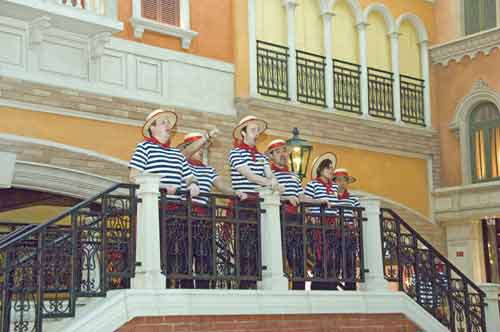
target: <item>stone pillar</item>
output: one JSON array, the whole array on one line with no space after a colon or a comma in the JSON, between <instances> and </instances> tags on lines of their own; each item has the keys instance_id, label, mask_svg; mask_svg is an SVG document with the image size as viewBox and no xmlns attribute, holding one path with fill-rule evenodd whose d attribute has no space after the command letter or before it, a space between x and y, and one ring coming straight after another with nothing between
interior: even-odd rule
<instances>
[{"instance_id":1,"label":"stone pillar","mask_svg":"<svg viewBox=\"0 0 500 332\"><path fill-rule=\"evenodd\" d=\"M161 274L160 257L159 209L158 203L159 195L159 186L161 176L157 174L143 173L137 177L136 183L140 185L138 192L138 197L142 201L138 206L136 256L136 261L141 264L137 266L135 278L132 281L132 288L139 289L165 289L166 285L166 281L165 276Z\"/></svg>"},{"instance_id":2,"label":"stone pillar","mask_svg":"<svg viewBox=\"0 0 500 332\"><path fill-rule=\"evenodd\" d=\"M296 0L282 0L282 3L286 10L287 14L287 34L289 54L288 65L288 79L289 97L292 102L297 102L297 76L296 53L295 23L295 9L298 4Z\"/></svg>"},{"instance_id":3,"label":"stone pillar","mask_svg":"<svg viewBox=\"0 0 500 332\"><path fill-rule=\"evenodd\" d=\"M486 331L498 331L500 328L499 298L499 284L493 284L480 284L479 287L484 291L486 295L485 300L486 307L485 308Z\"/></svg>"},{"instance_id":4,"label":"stone pillar","mask_svg":"<svg viewBox=\"0 0 500 332\"><path fill-rule=\"evenodd\" d=\"M263 188L259 190L260 197L263 198L262 207L266 212L262 214L261 223L262 264L265 268L263 271L262 281L259 286L260 289L271 290L288 290L288 279L284 276L283 267L282 242L281 237L280 208L280 198L278 192L274 192L269 188Z\"/></svg>"},{"instance_id":5,"label":"stone pillar","mask_svg":"<svg viewBox=\"0 0 500 332\"><path fill-rule=\"evenodd\" d=\"M327 108L332 109L334 108L334 83L333 64L332 57L333 59L332 44L332 19L334 15L332 12L324 12L322 14L324 34L324 43L325 65L325 90L326 104Z\"/></svg>"},{"instance_id":6,"label":"stone pillar","mask_svg":"<svg viewBox=\"0 0 500 332\"><path fill-rule=\"evenodd\" d=\"M421 67L422 77L424 81L424 109L425 125L430 128L432 124L431 112L431 108L430 85L430 71L429 60L428 41L424 40L420 42L421 63Z\"/></svg>"},{"instance_id":7,"label":"stone pillar","mask_svg":"<svg viewBox=\"0 0 500 332\"><path fill-rule=\"evenodd\" d=\"M382 246L380 222L380 201L377 199L369 198L361 199L361 206L365 208L364 214L367 219L363 224L363 249L365 267L369 272L365 272L365 282L361 284L360 289L366 291L387 291L389 285L384 277L384 273L382 253Z\"/></svg>"},{"instance_id":8,"label":"stone pillar","mask_svg":"<svg viewBox=\"0 0 500 332\"><path fill-rule=\"evenodd\" d=\"M401 109L400 86L400 75L399 52L399 33L395 32L389 34L391 49L391 58L392 64L391 64L393 76L393 107L394 117L396 122L401 122Z\"/></svg>"},{"instance_id":9,"label":"stone pillar","mask_svg":"<svg viewBox=\"0 0 500 332\"><path fill-rule=\"evenodd\" d=\"M368 77L367 52L366 39L366 30L367 24L363 22L357 24L358 35L359 45L359 61L361 72L361 107L362 113L364 117L369 117L369 95L368 88L369 90Z\"/></svg>"}]
</instances>

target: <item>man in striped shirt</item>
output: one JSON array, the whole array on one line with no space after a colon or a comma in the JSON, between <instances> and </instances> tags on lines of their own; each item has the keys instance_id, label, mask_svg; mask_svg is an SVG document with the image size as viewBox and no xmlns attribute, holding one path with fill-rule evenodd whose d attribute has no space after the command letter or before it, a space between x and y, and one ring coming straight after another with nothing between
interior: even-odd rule
<instances>
[{"instance_id":1,"label":"man in striped shirt","mask_svg":"<svg viewBox=\"0 0 500 332\"><path fill-rule=\"evenodd\" d=\"M245 208L245 210L240 210L239 217L242 222L247 221L257 220L258 188L264 186L268 186L275 190L280 190L281 188L273 174L270 168L268 158L263 154L257 151L256 146L257 138L264 132L267 127L267 123L253 116L249 116L242 119L233 131L233 137L235 144L234 148L229 152L229 160L231 171L232 188L236 191L241 191L247 194L248 198L239 203L239 206ZM246 238L246 241L240 241L240 273L243 275L255 275L256 271L256 262L255 257L258 240L255 225L249 224L241 224L237 235L241 238ZM240 281L240 288L256 288L256 282L254 281Z\"/></svg>"},{"instance_id":2,"label":"man in striped shirt","mask_svg":"<svg viewBox=\"0 0 500 332\"><path fill-rule=\"evenodd\" d=\"M354 209L360 207L360 203L358 198L350 193L348 189L348 185L355 182L356 178L350 176L348 170L344 168L334 169L333 176L333 180L337 186L337 202L335 206L346 209L342 211L344 216L345 244L346 258L345 267L347 271L343 271L344 278L353 279L356 277L356 250L358 246L358 231L357 226L361 225L353 218L358 215ZM344 290L356 290L356 281L345 281L344 286ZM339 239L337 242L337 249L340 254L339 257L343 257L341 242L341 238L339 235ZM338 260L338 267L344 266L344 264L340 264L340 260Z\"/></svg>"},{"instance_id":3,"label":"man in striped shirt","mask_svg":"<svg viewBox=\"0 0 500 332\"><path fill-rule=\"evenodd\" d=\"M195 263L194 268L196 275L209 275L213 273L213 250L212 246L213 234L213 225L211 221L202 217L209 217L209 208L215 208L209 205L209 197L203 195L211 193L214 187L226 195L236 195L242 199L246 198L246 194L233 191L231 187L225 184L214 168L203 163L203 149L209 145L215 136L217 130L213 130L206 134L194 132L185 135L183 142L178 147L187 159L191 171L197 180L202 195L192 199L193 205L192 205L194 220L192 234L193 254ZM209 288L209 280L196 280L196 284L187 280L182 283L182 288Z\"/></svg>"},{"instance_id":4,"label":"man in striped shirt","mask_svg":"<svg viewBox=\"0 0 500 332\"><path fill-rule=\"evenodd\" d=\"M149 114L143 126L142 131L144 141L138 144L129 163L129 178L131 182L135 182L136 176L143 172L160 174L162 176L160 182L160 188L165 188L168 195L174 195L181 190L183 181L185 182L192 196L196 196L200 193L198 186L187 161L181 152L177 149L170 146L170 138L172 129L176 126L177 118L176 113L170 110L166 110L158 109Z\"/></svg>"}]
</instances>

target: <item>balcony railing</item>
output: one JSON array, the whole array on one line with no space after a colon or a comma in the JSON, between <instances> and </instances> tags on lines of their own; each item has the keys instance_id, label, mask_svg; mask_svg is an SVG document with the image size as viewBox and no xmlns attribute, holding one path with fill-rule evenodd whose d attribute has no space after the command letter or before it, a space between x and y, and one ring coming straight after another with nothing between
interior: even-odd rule
<instances>
[{"instance_id":1,"label":"balcony railing","mask_svg":"<svg viewBox=\"0 0 500 332\"><path fill-rule=\"evenodd\" d=\"M393 74L391 72L373 68L368 68L368 96L369 100L368 104L369 113L371 116L393 120L395 119L394 115L393 100Z\"/></svg>"},{"instance_id":2,"label":"balcony railing","mask_svg":"<svg viewBox=\"0 0 500 332\"><path fill-rule=\"evenodd\" d=\"M401 118L404 122L421 126L425 126L424 107L424 81L420 79L404 75L400 75L401 109Z\"/></svg>"},{"instance_id":3,"label":"balcony railing","mask_svg":"<svg viewBox=\"0 0 500 332\"><path fill-rule=\"evenodd\" d=\"M308 104L320 106L326 106L325 85L325 57L310 53L297 50L296 52L297 70L297 99L301 102Z\"/></svg>"},{"instance_id":4,"label":"balcony railing","mask_svg":"<svg viewBox=\"0 0 500 332\"><path fill-rule=\"evenodd\" d=\"M213 194L203 195L208 201L208 205L200 205L189 198L182 200L170 197L162 193L160 203L160 231L162 272L167 278L167 288L254 288L257 280L261 280L262 276L260 223L261 217L260 200L254 200L249 202L240 200L233 196Z\"/></svg>"},{"instance_id":5,"label":"balcony railing","mask_svg":"<svg viewBox=\"0 0 500 332\"><path fill-rule=\"evenodd\" d=\"M383 245L383 254L385 277L388 281L398 282L399 290L404 292L430 313L452 332L467 331L475 331L482 332L486 331L485 322L485 293L426 241L394 212L387 209L381 209L380 220L381 233Z\"/></svg>"},{"instance_id":6,"label":"balcony railing","mask_svg":"<svg viewBox=\"0 0 500 332\"><path fill-rule=\"evenodd\" d=\"M106 15L106 8L109 4L110 0L52 0L52 2L65 6L83 10L93 13L97 15Z\"/></svg>"},{"instance_id":7,"label":"balcony railing","mask_svg":"<svg viewBox=\"0 0 500 332\"><path fill-rule=\"evenodd\" d=\"M282 238L282 248L284 267L284 272L291 282L317 281L334 283L345 289L353 289L352 284L364 281L363 241L362 224L366 219L363 218L363 208L334 208L326 209L324 205L318 205L301 203L299 211L291 213L287 210L286 205L282 205L281 212ZM311 207L319 208L319 212L312 213Z\"/></svg>"},{"instance_id":8,"label":"balcony railing","mask_svg":"<svg viewBox=\"0 0 500 332\"><path fill-rule=\"evenodd\" d=\"M334 91L333 95L334 99L334 108L338 110L360 114L361 114L361 81L360 76L361 74L360 65L341 60L333 59L333 83Z\"/></svg>"},{"instance_id":9,"label":"balcony railing","mask_svg":"<svg viewBox=\"0 0 500 332\"><path fill-rule=\"evenodd\" d=\"M261 95L279 98L289 100L288 81L288 48L278 45L261 41L257 41L257 87L258 91Z\"/></svg>"},{"instance_id":10,"label":"balcony railing","mask_svg":"<svg viewBox=\"0 0 500 332\"><path fill-rule=\"evenodd\" d=\"M87 297L104 296L109 289L129 288L131 279L135 272L136 202L134 185L119 184L79 204L44 224L23 228L14 236L3 237L0 241L0 274L1 310L0 324L3 331L26 331L41 332L43 318L53 318L72 317L75 313L75 302L77 297ZM69 217L70 224L66 223Z\"/></svg>"}]
</instances>

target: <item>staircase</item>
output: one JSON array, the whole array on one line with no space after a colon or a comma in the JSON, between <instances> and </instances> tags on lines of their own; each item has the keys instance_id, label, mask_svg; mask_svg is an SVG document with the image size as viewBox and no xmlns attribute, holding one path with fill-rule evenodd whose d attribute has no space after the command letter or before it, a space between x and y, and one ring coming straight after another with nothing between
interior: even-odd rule
<instances>
[{"instance_id":1,"label":"staircase","mask_svg":"<svg viewBox=\"0 0 500 332\"><path fill-rule=\"evenodd\" d=\"M40 332L44 330L43 324L46 319L57 319L74 317L76 308L83 303L77 299L88 298L105 297L107 290L129 288L135 269L135 239L137 199L135 194L136 186L127 184L116 184L108 189L78 204L44 224L21 227L0 239L0 270L1 312L0 323L3 331L27 331ZM70 226L64 221L68 216L71 221Z\"/></svg>"},{"instance_id":2,"label":"staircase","mask_svg":"<svg viewBox=\"0 0 500 332\"><path fill-rule=\"evenodd\" d=\"M383 257L385 278L389 281L397 283L399 290L405 293L421 306L451 331L455 332L468 331L486 331L485 310L485 293L408 224L400 216L390 209L380 209L380 224L383 247Z\"/></svg>"}]
</instances>

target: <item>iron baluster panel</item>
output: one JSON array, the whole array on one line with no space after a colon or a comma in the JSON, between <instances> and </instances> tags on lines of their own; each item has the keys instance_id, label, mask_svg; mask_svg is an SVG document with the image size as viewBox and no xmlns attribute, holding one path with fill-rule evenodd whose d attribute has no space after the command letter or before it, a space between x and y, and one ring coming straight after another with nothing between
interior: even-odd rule
<instances>
[{"instance_id":1,"label":"iron baluster panel","mask_svg":"<svg viewBox=\"0 0 500 332\"><path fill-rule=\"evenodd\" d=\"M257 89L259 94L266 96L274 97L289 100L288 81L288 59L289 55L287 47L282 46L258 40L257 43Z\"/></svg>"},{"instance_id":2,"label":"iron baluster panel","mask_svg":"<svg viewBox=\"0 0 500 332\"><path fill-rule=\"evenodd\" d=\"M324 107L326 106L325 85L325 57L311 53L298 50L296 52L297 80L297 97L298 101L308 104Z\"/></svg>"},{"instance_id":3,"label":"iron baluster panel","mask_svg":"<svg viewBox=\"0 0 500 332\"><path fill-rule=\"evenodd\" d=\"M1 319L2 331L42 331L43 318L72 317L75 313L76 296L89 296L104 295L102 285L102 275L91 278L89 272L100 272L105 265L102 259L102 239L105 234L116 231L115 228L107 228L103 231L103 221L123 215L129 216L136 213L136 206L135 185L118 184L91 198L80 203L44 224L27 227L13 235L6 236L0 239L0 282L2 286L2 315ZM133 267L135 263L131 260L132 255L119 258L128 262L120 262L120 265ZM132 248L135 243L128 234L122 242L127 242L126 248ZM128 269L119 276L126 279L128 285L132 269ZM135 222L135 217L125 219ZM107 204L103 203L107 194ZM72 222L68 226L67 217Z\"/></svg>"},{"instance_id":4,"label":"iron baluster panel","mask_svg":"<svg viewBox=\"0 0 500 332\"><path fill-rule=\"evenodd\" d=\"M334 109L358 114L362 114L361 107L361 72L360 65L337 59L333 59L333 83Z\"/></svg>"},{"instance_id":5,"label":"iron baluster panel","mask_svg":"<svg viewBox=\"0 0 500 332\"><path fill-rule=\"evenodd\" d=\"M484 305L485 293L436 250L411 227L400 218L396 213L389 209L381 209L380 220L384 254L383 257L385 277L388 281L398 282L400 291L403 291L437 319L452 332L486 332Z\"/></svg>"},{"instance_id":6,"label":"iron baluster panel","mask_svg":"<svg viewBox=\"0 0 500 332\"><path fill-rule=\"evenodd\" d=\"M260 200L256 200L253 204L244 204L237 198L232 196L213 194L204 194L209 198L207 206L194 204L188 194L184 199L169 196L163 191L160 198L160 224L161 262L162 272L167 278L167 288L191 288L203 284L211 288L238 288L242 282L262 280L262 270L260 234Z\"/></svg>"},{"instance_id":7,"label":"iron baluster panel","mask_svg":"<svg viewBox=\"0 0 500 332\"><path fill-rule=\"evenodd\" d=\"M407 123L421 126L425 126L424 97L424 89L425 81L414 77L404 75L400 75L401 115L402 121Z\"/></svg>"},{"instance_id":8,"label":"iron baluster panel","mask_svg":"<svg viewBox=\"0 0 500 332\"><path fill-rule=\"evenodd\" d=\"M395 119L394 115L393 98L393 73L388 71L381 70L369 67L368 70L368 84L369 104L368 106L370 115L376 117L393 120Z\"/></svg>"},{"instance_id":9,"label":"iron baluster panel","mask_svg":"<svg viewBox=\"0 0 500 332\"><path fill-rule=\"evenodd\" d=\"M362 237L362 223L366 220L363 216L363 208L336 208L335 216L329 213L325 213L325 207L315 204L301 203L298 213L289 213L283 205L281 209L282 248L284 272L290 282L318 281L323 282L338 282L342 288L348 282L364 282L364 267ZM320 208L320 213L314 213L310 211L313 207Z\"/></svg>"}]
</instances>

